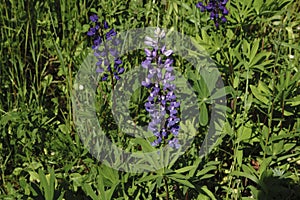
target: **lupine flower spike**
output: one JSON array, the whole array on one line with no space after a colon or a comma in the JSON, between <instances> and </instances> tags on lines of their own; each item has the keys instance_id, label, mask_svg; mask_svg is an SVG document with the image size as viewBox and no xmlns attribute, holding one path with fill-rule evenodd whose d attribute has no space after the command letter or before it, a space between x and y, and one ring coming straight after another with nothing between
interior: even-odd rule
<instances>
[{"instance_id":1,"label":"lupine flower spike","mask_svg":"<svg viewBox=\"0 0 300 200\"><path fill-rule=\"evenodd\" d=\"M152 132L157 139L152 144L152 146L157 146L163 143L168 143L169 147L177 148L181 147L177 138L179 130L179 125L180 119L178 116L178 110L180 106L180 102L178 102L174 91L176 88L172 81L176 79L173 73L173 69L172 65L173 61L171 57L173 50L167 50L166 45L160 45L160 40L165 37L165 33L159 29L157 29L154 35L154 40L150 37L146 37L145 44L151 47L145 49L146 58L141 65L148 70L148 74L146 78L141 84L148 89L150 93L148 100L145 104L145 108L151 117L151 121L148 126L148 130Z\"/></svg>"},{"instance_id":2,"label":"lupine flower spike","mask_svg":"<svg viewBox=\"0 0 300 200\"><path fill-rule=\"evenodd\" d=\"M116 32L112 27L109 31L109 26L107 22L99 23L99 18L96 14L90 15L90 19L94 24L94 26L90 28L86 35L92 37L93 41L92 49L94 50L94 55L98 60L96 64L97 67L96 72L102 75L102 81L106 81L109 77L113 77L117 80L121 79L120 78L120 74L124 73L124 69L125 68L121 67L122 62L119 57L119 53L117 48L109 48L107 45L107 41L111 41L112 45L116 47L121 43L115 36L118 34ZM113 62L110 61L113 60Z\"/></svg>"},{"instance_id":3,"label":"lupine flower spike","mask_svg":"<svg viewBox=\"0 0 300 200\"><path fill-rule=\"evenodd\" d=\"M209 0L208 4L206 6L202 3L204 2L198 2L196 5L196 7L200 9L201 13L202 12L208 11L210 14L210 19L214 21L216 27L218 28L219 26L219 22L225 23L227 21L226 16L230 12L226 9L226 5L228 1L229 0Z\"/></svg>"}]
</instances>

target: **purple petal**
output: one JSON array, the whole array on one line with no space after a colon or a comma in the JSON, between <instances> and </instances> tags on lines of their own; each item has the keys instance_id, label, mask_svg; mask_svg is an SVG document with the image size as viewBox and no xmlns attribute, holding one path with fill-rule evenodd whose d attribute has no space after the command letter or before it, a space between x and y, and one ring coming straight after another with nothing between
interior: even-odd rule
<instances>
[{"instance_id":1,"label":"purple petal","mask_svg":"<svg viewBox=\"0 0 300 200\"><path fill-rule=\"evenodd\" d=\"M108 78L108 74L104 74L103 78L102 76L102 81L106 81Z\"/></svg>"},{"instance_id":2,"label":"purple petal","mask_svg":"<svg viewBox=\"0 0 300 200\"><path fill-rule=\"evenodd\" d=\"M225 15L228 15L229 11L224 7L223 12L221 12Z\"/></svg>"},{"instance_id":3,"label":"purple petal","mask_svg":"<svg viewBox=\"0 0 300 200\"><path fill-rule=\"evenodd\" d=\"M124 68L119 68L118 73L118 74L122 74L124 72Z\"/></svg>"},{"instance_id":4,"label":"purple petal","mask_svg":"<svg viewBox=\"0 0 300 200\"><path fill-rule=\"evenodd\" d=\"M145 48L144 50L146 54L146 56L149 56L147 57L151 56L151 51L149 49Z\"/></svg>"},{"instance_id":5,"label":"purple petal","mask_svg":"<svg viewBox=\"0 0 300 200\"><path fill-rule=\"evenodd\" d=\"M172 50L167 50L169 51L165 51L163 54L166 56L170 56L173 52Z\"/></svg>"},{"instance_id":6,"label":"purple petal","mask_svg":"<svg viewBox=\"0 0 300 200\"><path fill-rule=\"evenodd\" d=\"M104 21L103 25L104 23L104 29L108 29L109 27L108 23L106 22L108 21Z\"/></svg>"},{"instance_id":7,"label":"purple petal","mask_svg":"<svg viewBox=\"0 0 300 200\"><path fill-rule=\"evenodd\" d=\"M103 60L102 59L98 59L97 64L96 62L96 66L100 66L102 64Z\"/></svg>"},{"instance_id":8,"label":"purple petal","mask_svg":"<svg viewBox=\"0 0 300 200\"><path fill-rule=\"evenodd\" d=\"M227 20L225 16L222 16L221 19L221 20L224 24Z\"/></svg>"},{"instance_id":9,"label":"purple petal","mask_svg":"<svg viewBox=\"0 0 300 200\"><path fill-rule=\"evenodd\" d=\"M146 60L142 62L142 67L147 69L150 65L151 63L151 61L150 60Z\"/></svg>"},{"instance_id":10,"label":"purple petal","mask_svg":"<svg viewBox=\"0 0 300 200\"><path fill-rule=\"evenodd\" d=\"M88 36L92 36L95 35L96 31L96 28L95 27L91 27L88 32L87 34Z\"/></svg>"},{"instance_id":11,"label":"purple petal","mask_svg":"<svg viewBox=\"0 0 300 200\"><path fill-rule=\"evenodd\" d=\"M98 73L102 73L104 70L104 69L99 67L99 68L96 69L97 74Z\"/></svg>"},{"instance_id":12,"label":"purple petal","mask_svg":"<svg viewBox=\"0 0 300 200\"><path fill-rule=\"evenodd\" d=\"M95 14L94 14L90 16L90 20L93 22L97 22L98 20L98 16Z\"/></svg>"}]
</instances>

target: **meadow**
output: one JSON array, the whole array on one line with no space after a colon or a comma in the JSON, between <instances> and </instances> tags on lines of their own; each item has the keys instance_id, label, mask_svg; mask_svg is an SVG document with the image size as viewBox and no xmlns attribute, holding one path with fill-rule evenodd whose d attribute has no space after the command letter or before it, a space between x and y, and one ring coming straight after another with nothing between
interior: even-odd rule
<instances>
[{"instance_id":1,"label":"meadow","mask_svg":"<svg viewBox=\"0 0 300 200\"><path fill-rule=\"evenodd\" d=\"M191 1L170 0L86 1L34 0L30 1L2 0L0 11L0 55L0 192L0 199L61 199L124 200L153 199L204 200L208 199L245 200L296 200L300 198L300 0L229 0ZM161 85L149 82L154 75ZM155 105L163 109L157 112Z\"/></svg>"}]
</instances>

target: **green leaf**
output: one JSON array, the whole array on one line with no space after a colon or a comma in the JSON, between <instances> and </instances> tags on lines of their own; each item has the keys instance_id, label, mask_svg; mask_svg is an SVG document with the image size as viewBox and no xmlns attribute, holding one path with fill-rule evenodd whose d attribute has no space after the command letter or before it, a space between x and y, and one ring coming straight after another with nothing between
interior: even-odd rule
<instances>
[{"instance_id":1,"label":"green leaf","mask_svg":"<svg viewBox=\"0 0 300 200\"><path fill-rule=\"evenodd\" d=\"M237 149L236 156L237 162L239 166L242 166L243 152L242 148L241 150L240 148L238 151Z\"/></svg>"},{"instance_id":2,"label":"green leaf","mask_svg":"<svg viewBox=\"0 0 300 200\"><path fill-rule=\"evenodd\" d=\"M198 176L196 177L202 176L208 173L210 171L215 170L218 168L215 166L206 166L208 167L204 167L201 171L197 172L196 176Z\"/></svg>"},{"instance_id":3,"label":"green leaf","mask_svg":"<svg viewBox=\"0 0 300 200\"><path fill-rule=\"evenodd\" d=\"M204 174L206 175L201 176L199 180L209 179L210 178L216 176L213 174Z\"/></svg>"},{"instance_id":4,"label":"green leaf","mask_svg":"<svg viewBox=\"0 0 300 200\"><path fill-rule=\"evenodd\" d=\"M88 196L89 196L94 200L104 200L103 197L104 196L99 195L101 196L97 196L93 190L90 184L85 183L83 186L84 192L85 190Z\"/></svg>"},{"instance_id":5,"label":"green leaf","mask_svg":"<svg viewBox=\"0 0 300 200\"><path fill-rule=\"evenodd\" d=\"M82 27L82 32L88 32L88 31L90 27L90 25L88 24L84 24Z\"/></svg>"},{"instance_id":6,"label":"green leaf","mask_svg":"<svg viewBox=\"0 0 300 200\"><path fill-rule=\"evenodd\" d=\"M52 200L54 196L55 188L54 189L55 185L55 176L54 169L52 168L50 168L50 173L48 177L49 177L49 189L50 191L48 195L49 200Z\"/></svg>"},{"instance_id":7,"label":"green leaf","mask_svg":"<svg viewBox=\"0 0 300 200\"><path fill-rule=\"evenodd\" d=\"M269 158L265 158L262 162L259 168L259 171L261 175L264 171L266 171L268 167L269 167L272 160L272 157L267 157Z\"/></svg>"},{"instance_id":8,"label":"green leaf","mask_svg":"<svg viewBox=\"0 0 300 200\"><path fill-rule=\"evenodd\" d=\"M238 76L235 76L233 84L233 88L237 88L239 85L240 80Z\"/></svg>"},{"instance_id":9,"label":"green leaf","mask_svg":"<svg viewBox=\"0 0 300 200\"><path fill-rule=\"evenodd\" d=\"M241 176L249 179L258 184L259 184L259 180L256 176L243 172L237 171L233 171L231 174L231 175L236 176Z\"/></svg>"},{"instance_id":10,"label":"green leaf","mask_svg":"<svg viewBox=\"0 0 300 200\"><path fill-rule=\"evenodd\" d=\"M300 95L298 95L290 99L288 99L286 100L287 104L292 106L296 106L300 105Z\"/></svg>"},{"instance_id":11,"label":"green leaf","mask_svg":"<svg viewBox=\"0 0 300 200\"><path fill-rule=\"evenodd\" d=\"M44 171L40 168L38 172L40 180L40 185L43 189L45 197L46 200L53 200L54 194L54 181L55 183L54 176L55 176L54 173L53 169L50 170L50 174L46 176L44 173Z\"/></svg>"},{"instance_id":12,"label":"green leaf","mask_svg":"<svg viewBox=\"0 0 300 200\"><path fill-rule=\"evenodd\" d=\"M134 144L138 144L141 145L141 146L143 150L143 152L152 152L156 149L152 146L151 146L150 142L146 140L143 138L135 138L131 140Z\"/></svg>"},{"instance_id":13,"label":"green leaf","mask_svg":"<svg viewBox=\"0 0 300 200\"><path fill-rule=\"evenodd\" d=\"M219 77L219 73L218 70L214 69L201 70L201 77L203 78L203 82L201 82L201 87L205 89L203 98L204 97L206 97L210 96L210 93L216 88L216 84Z\"/></svg>"},{"instance_id":14,"label":"green leaf","mask_svg":"<svg viewBox=\"0 0 300 200\"><path fill-rule=\"evenodd\" d=\"M264 57L268 58L271 54L271 52L262 52L258 54L256 54L254 58L250 60L249 64L249 68L258 68L263 71L265 70L263 69L262 68L262 67L273 62L272 60L264 60L264 62L258 65L258 62Z\"/></svg>"},{"instance_id":15,"label":"green leaf","mask_svg":"<svg viewBox=\"0 0 300 200\"><path fill-rule=\"evenodd\" d=\"M203 191L209 196L211 200L216 200L216 198L212 192L206 187L208 186L202 186L201 189Z\"/></svg>"},{"instance_id":16,"label":"green leaf","mask_svg":"<svg viewBox=\"0 0 300 200\"><path fill-rule=\"evenodd\" d=\"M211 95L211 99L218 99L222 97L226 96L226 94L225 90L221 89L218 89L216 92Z\"/></svg>"},{"instance_id":17,"label":"green leaf","mask_svg":"<svg viewBox=\"0 0 300 200\"><path fill-rule=\"evenodd\" d=\"M137 183L145 182L149 182L150 181L158 178L159 177L161 176L159 175L149 175L144 177L143 177L138 180Z\"/></svg>"},{"instance_id":18,"label":"green leaf","mask_svg":"<svg viewBox=\"0 0 300 200\"><path fill-rule=\"evenodd\" d=\"M255 86L251 85L250 84L250 88L252 92L252 93L256 99L257 99L267 105L268 105L269 101L267 97L258 90Z\"/></svg>"},{"instance_id":19,"label":"green leaf","mask_svg":"<svg viewBox=\"0 0 300 200\"><path fill-rule=\"evenodd\" d=\"M187 180L184 180L173 177L170 177L171 179L177 182L182 184L191 188L195 188L196 187Z\"/></svg>"},{"instance_id":20,"label":"green leaf","mask_svg":"<svg viewBox=\"0 0 300 200\"><path fill-rule=\"evenodd\" d=\"M202 126L206 126L208 122L208 111L206 106L207 105L203 103L201 104L200 105L200 120L199 118L200 122L201 127Z\"/></svg>"},{"instance_id":21,"label":"green leaf","mask_svg":"<svg viewBox=\"0 0 300 200\"><path fill-rule=\"evenodd\" d=\"M188 166L175 170L176 173L183 173L191 170L195 168L195 166Z\"/></svg>"},{"instance_id":22,"label":"green leaf","mask_svg":"<svg viewBox=\"0 0 300 200\"><path fill-rule=\"evenodd\" d=\"M249 140L251 138L252 134L252 129L246 126L241 126L237 131L237 141L236 141L237 143L243 141Z\"/></svg>"},{"instance_id":23,"label":"green leaf","mask_svg":"<svg viewBox=\"0 0 300 200\"><path fill-rule=\"evenodd\" d=\"M187 179L187 176L183 175L179 173L175 173L167 175L170 179L171 178L174 177L172 178L183 179Z\"/></svg>"},{"instance_id":24,"label":"green leaf","mask_svg":"<svg viewBox=\"0 0 300 200\"><path fill-rule=\"evenodd\" d=\"M263 0L254 0L253 5L254 8L258 16L260 14L260 10L263 4Z\"/></svg>"},{"instance_id":25,"label":"green leaf","mask_svg":"<svg viewBox=\"0 0 300 200\"><path fill-rule=\"evenodd\" d=\"M258 86L259 87L257 87L259 91L263 92L264 94L268 96L271 95L272 95L272 94L269 87L263 82L261 81L259 81Z\"/></svg>"},{"instance_id":26,"label":"green leaf","mask_svg":"<svg viewBox=\"0 0 300 200\"><path fill-rule=\"evenodd\" d=\"M251 49L251 51L249 57L250 62L251 64L256 55L258 50L260 39L255 39L253 43L253 45Z\"/></svg>"}]
</instances>

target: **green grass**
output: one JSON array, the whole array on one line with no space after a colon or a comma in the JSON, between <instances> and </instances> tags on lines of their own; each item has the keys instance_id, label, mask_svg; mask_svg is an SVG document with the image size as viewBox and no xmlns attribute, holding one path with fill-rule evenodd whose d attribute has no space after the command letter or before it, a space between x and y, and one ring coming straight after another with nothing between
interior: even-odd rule
<instances>
[{"instance_id":1,"label":"green grass","mask_svg":"<svg viewBox=\"0 0 300 200\"><path fill-rule=\"evenodd\" d=\"M230 14L227 23L220 25L220 29L216 29L206 13L201 13L195 6L196 1L188 1L184 2L175 0L153 1L132 0L128 1L75 1L41 0L29 1L2 0L0 11L0 56L0 199L7 199L175 199L300 199L300 162L300 70L299 64L300 56L300 2L288 0L267 1L253 0L230 0L228 6ZM211 152L203 158L198 158L198 154L207 127L203 121L197 132L196 137L189 150L170 166L155 172L146 172L138 174L117 171L106 166L92 157L81 141L75 129L71 99L74 80L81 64L90 51L91 42L86 35L89 25L89 15L93 12L97 12L101 19L105 19L119 32L141 27L156 26L172 29L194 38L196 43L205 48L220 71L227 93L227 109L225 126L220 139ZM113 123L105 130L118 145L122 145L129 151L138 151L140 147L138 141L123 134ZM111 102L102 103L111 95L108 85L101 83L98 91L105 91L107 98L98 95L99 123L111 122ZM128 70L142 61L141 52L125 55L123 61ZM132 115L139 119L146 119L143 114L136 116L140 111L138 95L142 95L144 91L136 91L132 98ZM175 57L176 67L185 75L189 74L190 69L183 58ZM201 109L200 112L205 118L210 116ZM190 78L193 84L200 80Z\"/></svg>"}]
</instances>

